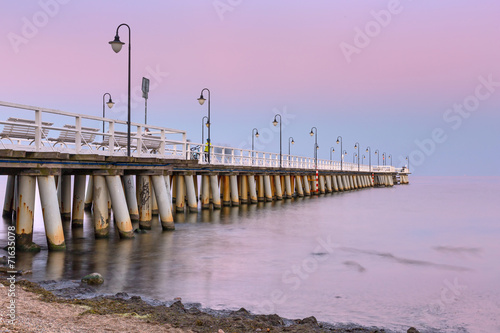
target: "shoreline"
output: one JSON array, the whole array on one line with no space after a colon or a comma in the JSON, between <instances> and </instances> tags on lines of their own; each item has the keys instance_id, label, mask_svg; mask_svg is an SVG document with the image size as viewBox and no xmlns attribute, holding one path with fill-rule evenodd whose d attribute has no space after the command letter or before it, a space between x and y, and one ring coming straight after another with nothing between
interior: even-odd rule
<instances>
[{"instance_id":1,"label":"shoreline","mask_svg":"<svg viewBox=\"0 0 500 333\"><path fill-rule=\"evenodd\" d=\"M319 322L312 316L301 319L286 319L275 314L259 315L253 314L242 308L236 311L205 309L199 303L193 304L184 304L178 299L157 304L143 299L139 296L129 296L126 292L108 296L99 295L96 288L83 283L78 284L72 281L43 281L39 283L32 282L24 277L16 276L16 298L33 299L28 302L32 313L42 313L39 308L48 308L37 326L41 332L50 332L50 326L58 318L51 318L62 311L59 307L69 307L77 312L75 316L75 321L69 331L79 332L81 328L87 332L93 331L88 325L98 325L105 324L110 318L119 319L120 324L125 325L119 331L144 331L187 332L211 333L232 332L332 332L345 333L349 332L364 333L390 333L391 331L375 327L365 327L358 325L342 325ZM2 297L2 308L0 312L0 324L1 332L34 332L22 326L20 330L6 322L6 315L2 314L7 308L8 297ZM0 276L0 294L7 293L9 283L4 276ZM50 284L64 287L59 289L46 287ZM407 332L419 332L410 327ZM132 330L132 326L144 326ZM91 316L92 320L81 320ZM22 309L18 309L23 316ZM23 305L22 300L18 305ZM116 324L111 325L116 329ZM64 288L65 284L70 286Z\"/></svg>"}]
</instances>

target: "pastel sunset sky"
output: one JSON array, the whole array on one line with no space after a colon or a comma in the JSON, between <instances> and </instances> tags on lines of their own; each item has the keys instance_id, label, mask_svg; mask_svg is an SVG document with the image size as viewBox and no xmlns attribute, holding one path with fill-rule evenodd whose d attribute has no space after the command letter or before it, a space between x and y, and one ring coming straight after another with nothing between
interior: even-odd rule
<instances>
[{"instance_id":1,"label":"pastel sunset sky","mask_svg":"<svg viewBox=\"0 0 500 333\"><path fill-rule=\"evenodd\" d=\"M279 134L271 123L276 113L283 113L283 152L288 152L288 137L294 137L293 154L312 157L314 141L309 135L312 126L318 127L319 158L328 159L330 146L335 148L334 159L339 161L340 147L334 142L340 134L351 161L355 142L359 142L363 151L367 146L392 155L394 165L401 166L408 154L415 175L500 175L500 14L499 0L381 1L317 0L313 1L213 0L166 1L26 0L0 2L1 52L0 100L99 116L102 112L102 94L110 92L116 104L107 116L117 119L126 120L128 30L121 27L119 34L125 46L119 54L114 53L109 44L121 22L131 26L133 103L132 121L144 122L144 101L139 93L142 76L150 78L151 86L148 103L148 124L187 130L189 140L201 142L201 120L208 110L196 102L203 87L211 89L212 143L250 148L252 128L257 127L262 134L255 142L257 150L279 152ZM378 159L372 154L372 164Z\"/></svg>"}]
</instances>

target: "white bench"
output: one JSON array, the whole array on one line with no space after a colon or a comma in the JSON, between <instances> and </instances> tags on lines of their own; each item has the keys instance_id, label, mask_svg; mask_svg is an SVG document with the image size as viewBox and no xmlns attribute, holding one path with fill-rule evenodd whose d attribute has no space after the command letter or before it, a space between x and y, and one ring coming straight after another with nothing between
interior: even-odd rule
<instances>
[{"instance_id":1,"label":"white bench","mask_svg":"<svg viewBox=\"0 0 500 333\"><path fill-rule=\"evenodd\" d=\"M61 130L58 138L50 138L47 140L54 142L54 147L58 144L64 145L66 148L68 143L76 143L76 136L78 132L75 125L64 125L63 127L69 130ZM95 140L96 134L99 130L99 129L87 127L81 127L81 144L88 146L91 150L92 148L90 144Z\"/></svg>"},{"instance_id":2,"label":"white bench","mask_svg":"<svg viewBox=\"0 0 500 333\"><path fill-rule=\"evenodd\" d=\"M37 127L34 120L23 119L11 117L6 120L10 123L5 124L0 135L0 140L5 139L9 140L14 145L13 139L20 141L30 141L30 144L35 140ZM47 137L49 130L48 128L42 128L41 135L42 135L42 139ZM51 126L54 124L50 122L42 122L42 127Z\"/></svg>"}]
</instances>

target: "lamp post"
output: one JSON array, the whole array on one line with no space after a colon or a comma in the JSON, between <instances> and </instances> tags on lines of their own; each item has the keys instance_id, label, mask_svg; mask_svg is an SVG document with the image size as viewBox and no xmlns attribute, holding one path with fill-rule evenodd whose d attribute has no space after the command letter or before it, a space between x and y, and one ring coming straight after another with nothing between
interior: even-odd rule
<instances>
[{"instance_id":1,"label":"lamp post","mask_svg":"<svg viewBox=\"0 0 500 333\"><path fill-rule=\"evenodd\" d=\"M254 137L259 137L259 133L257 128L253 128L252 131L252 153L253 155L254 147Z\"/></svg>"},{"instance_id":2,"label":"lamp post","mask_svg":"<svg viewBox=\"0 0 500 333\"><path fill-rule=\"evenodd\" d=\"M388 159L391 159L391 167L392 165L392 154L389 154L388 157Z\"/></svg>"},{"instance_id":3,"label":"lamp post","mask_svg":"<svg viewBox=\"0 0 500 333\"><path fill-rule=\"evenodd\" d=\"M364 165L364 162L365 158L366 158L364 154L363 153L362 160L362 165Z\"/></svg>"},{"instance_id":4,"label":"lamp post","mask_svg":"<svg viewBox=\"0 0 500 333\"><path fill-rule=\"evenodd\" d=\"M366 149L366 152L370 153L369 154L369 170L370 174L372 172L371 161L371 149L369 145Z\"/></svg>"},{"instance_id":5,"label":"lamp post","mask_svg":"<svg viewBox=\"0 0 500 333\"><path fill-rule=\"evenodd\" d=\"M293 144L295 143L293 137L289 137L288 153L289 159L290 157L291 152L291 148L290 144L294 145Z\"/></svg>"},{"instance_id":6,"label":"lamp post","mask_svg":"<svg viewBox=\"0 0 500 333\"><path fill-rule=\"evenodd\" d=\"M342 144L342 138L343 137L339 136L338 135L336 143L339 144L339 143L340 142L340 146L341 158L341 172L343 169L343 160L342 151L343 153ZM339 140L340 138L340 140L339 142Z\"/></svg>"},{"instance_id":7,"label":"lamp post","mask_svg":"<svg viewBox=\"0 0 500 333\"><path fill-rule=\"evenodd\" d=\"M115 104L112 100L111 96L109 93L105 93L103 96L103 118L105 118L105 104L107 104L108 108L110 108L111 109L114 105ZM103 119L103 135L105 131L105 122ZM108 102L105 102L105 96L108 95L109 97L109 98ZM104 140L104 134L103 136L103 142Z\"/></svg>"},{"instance_id":8,"label":"lamp post","mask_svg":"<svg viewBox=\"0 0 500 333\"><path fill-rule=\"evenodd\" d=\"M330 161L332 161L332 153L336 151L335 150L334 147L330 147Z\"/></svg>"},{"instance_id":9,"label":"lamp post","mask_svg":"<svg viewBox=\"0 0 500 333\"><path fill-rule=\"evenodd\" d=\"M118 34L120 26L126 26L129 32L128 63L128 102L127 125L127 156L131 156L131 29L127 24L123 23L118 26L116 30L116 34L114 40L109 42L114 52L116 53L120 52L121 48L125 43L121 42Z\"/></svg>"},{"instance_id":10,"label":"lamp post","mask_svg":"<svg viewBox=\"0 0 500 333\"><path fill-rule=\"evenodd\" d=\"M208 118L207 116L203 116L202 119L201 130L202 136L201 136L202 138L201 143L203 147L204 141L204 127L207 126L208 128L208 121L207 123Z\"/></svg>"},{"instance_id":11,"label":"lamp post","mask_svg":"<svg viewBox=\"0 0 500 333\"><path fill-rule=\"evenodd\" d=\"M377 155L377 166L380 166L379 160L380 154L378 149L377 149L374 154Z\"/></svg>"},{"instance_id":12,"label":"lamp post","mask_svg":"<svg viewBox=\"0 0 500 333\"><path fill-rule=\"evenodd\" d=\"M356 159L358 155L358 153L357 155L354 151L353 153L353 163L355 163Z\"/></svg>"},{"instance_id":13,"label":"lamp post","mask_svg":"<svg viewBox=\"0 0 500 333\"><path fill-rule=\"evenodd\" d=\"M315 138L315 147L314 151L315 165L315 169L319 168L318 167L317 162L317 151L319 148L317 142L317 132L318 132L316 127L312 127L310 133L309 133L312 137L314 134Z\"/></svg>"},{"instance_id":14,"label":"lamp post","mask_svg":"<svg viewBox=\"0 0 500 333\"><path fill-rule=\"evenodd\" d=\"M407 166L408 170L408 174L410 171L410 161L409 156L406 156Z\"/></svg>"},{"instance_id":15,"label":"lamp post","mask_svg":"<svg viewBox=\"0 0 500 333\"><path fill-rule=\"evenodd\" d=\"M208 93L208 112L207 123L206 123L208 128L207 133L208 158L208 164L210 164L211 156L211 140L210 129L211 125L210 110L210 90L207 88L203 88L201 91L200 96L198 99L199 105L203 105L206 99L204 98L203 93L206 90ZM204 143L205 142L201 143L204 144Z\"/></svg>"},{"instance_id":16,"label":"lamp post","mask_svg":"<svg viewBox=\"0 0 500 333\"><path fill-rule=\"evenodd\" d=\"M272 123L273 123L274 126L277 126L278 123L277 118L279 115L280 133L280 168L282 167L282 119L280 114L276 114Z\"/></svg>"},{"instance_id":17,"label":"lamp post","mask_svg":"<svg viewBox=\"0 0 500 333\"><path fill-rule=\"evenodd\" d=\"M354 148L356 149L357 147L358 151L358 155L357 153L358 161L358 173L360 170L360 146L358 142L356 142Z\"/></svg>"},{"instance_id":18,"label":"lamp post","mask_svg":"<svg viewBox=\"0 0 500 333\"><path fill-rule=\"evenodd\" d=\"M386 154L385 151L382 155L383 159L383 164L385 167L386 163L385 158L386 158Z\"/></svg>"}]
</instances>

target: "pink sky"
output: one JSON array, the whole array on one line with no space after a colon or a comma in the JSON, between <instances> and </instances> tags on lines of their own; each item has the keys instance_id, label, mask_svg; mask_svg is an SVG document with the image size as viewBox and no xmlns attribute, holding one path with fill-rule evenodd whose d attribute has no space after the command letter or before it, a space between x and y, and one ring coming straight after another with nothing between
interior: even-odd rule
<instances>
[{"instance_id":1,"label":"pink sky","mask_svg":"<svg viewBox=\"0 0 500 333\"><path fill-rule=\"evenodd\" d=\"M268 129L275 113L285 110L292 116L284 128L283 143L292 135L296 141L292 153L308 156L312 155L313 141L308 134L312 126L318 127L319 157L327 159L337 136L342 134L345 148L351 156L356 141L394 156L395 164L400 165L398 156L412 155L416 161L415 172L421 174L476 174L478 162L487 165L479 172L485 175L500 174L499 157L490 153L500 148L499 124L500 86L455 130L443 117L447 109L473 95L481 77L500 81L500 47L498 42L500 2L491 0L481 1L480 5L463 0L432 2L401 1L399 5L392 5L393 1L373 1L361 4L350 1L293 1L197 0L188 2L150 1L146 5L131 1L112 2L56 0L1 2L2 58L0 100L59 109L73 112L98 115L102 112L102 94L109 91L117 104L113 110L115 118L122 117L126 108L128 31L122 28L119 35L126 44L123 51L116 55L107 43L113 39L117 25L124 22L132 27L132 87L140 86L142 76L148 76L155 85L148 102L151 122L163 126L187 130L190 140L200 141L200 120L206 113L206 107L199 106L196 100L202 88L207 86L212 92L212 136L214 143L248 146L252 128ZM339 46L344 42L355 46L356 28L364 29L374 23L373 11L378 13L388 8L398 8L389 21L370 38L370 43L347 61ZM447 138L429 153L420 145L430 139L435 128L442 128ZM266 141L257 143L262 151L279 151L279 137L276 133ZM143 121L143 101L139 98L133 109L133 121ZM26 36L26 21L39 25L36 32ZM155 81L151 71L156 69L165 74ZM215 7L225 5L226 12L218 13ZM26 38L22 44L11 42L16 38Z\"/></svg>"}]
</instances>

